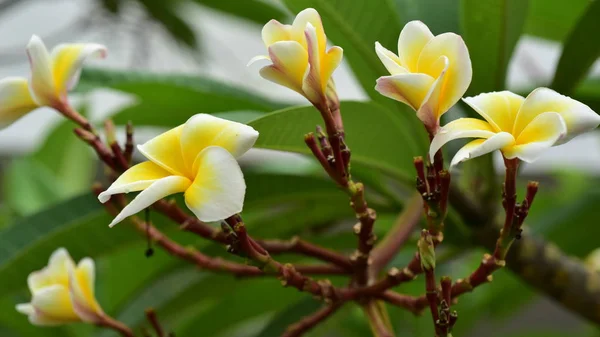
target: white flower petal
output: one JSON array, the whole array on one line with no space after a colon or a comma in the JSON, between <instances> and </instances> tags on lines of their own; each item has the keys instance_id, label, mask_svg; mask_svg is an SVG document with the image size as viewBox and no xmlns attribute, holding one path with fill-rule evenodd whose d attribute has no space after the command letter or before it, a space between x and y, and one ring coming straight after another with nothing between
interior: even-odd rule
<instances>
[{"instance_id":1,"label":"white flower petal","mask_svg":"<svg viewBox=\"0 0 600 337\"><path fill-rule=\"evenodd\" d=\"M49 259L48 265L42 269L31 273L28 277L28 286L31 292L34 293L40 289L57 283L67 285L68 281L67 273L69 266L74 265L74 262L66 249L62 247L55 250L52 254Z\"/></svg>"},{"instance_id":2,"label":"white flower petal","mask_svg":"<svg viewBox=\"0 0 600 337\"><path fill-rule=\"evenodd\" d=\"M317 11L312 8L308 8L303 10L297 14L291 27L291 38L301 43L306 50L306 46L304 42L305 35L305 31L309 23L311 25L315 28L315 35L317 39L318 51L325 51L326 47L326 38L321 18Z\"/></svg>"},{"instance_id":3,"label":"white flower petal","mask_svg":"<svg viewBox=\"0 0 600 337\"><path fill-rule=\"evenodd\" d=\"M183 127L182 125L161 134L155 137L143 144L138 146L138 150L147 158L159 166L175 175L185 176L188 172L188 171L183 159L183 156L180 150L181 144L180 140Z\"/></svg>"},{"instance_id":4,"label":"white flower petal","mask_svg":"<svg viewBox=\"0 0 600 337\"><path fill-rule=\"evenodd\" d=\"M465 93L472 79L472 68L468 50L463 40L460 36L453 33L445 33L434 37L424 46L419 56L418 65L418 72L425 73L436 78L445 70L445 75L440 96L438 112L439 116L448 111ZM442 56L447 57L447 68L439 60Z\"/></svg>"},{"instance_id":5,"label":"white flower petal","mask_svg":"<svg viewBox=\"0 0 600 337\"><path fill-rule=\"evenodd\" d=\"M59 284L54 284L36 291L33 295L31 303L35 310L45 317L57 324L69 322L78 321L79 317L74 313L69 293L67 286Z\"/></svg>"},{"instance_id":6,"label":"white flower petal","mask_svg":"<svg viewBox=\"0 0 600 337\"><path fill-rule=\"evenodd\" d=\"M157 201L169 195L176 193L183 192L190 186L191 182L189 179L179 176L170 176L157 180L148 187L137 195L114 219L108 226L112 227L126 218L137 213L150 206Z\"/></svg>"},{"instance_id":7,"label":"white flower petal","mask_svg":"<svg viewBox=\"0 0 600 337\"><path fill-rule=\"evenodd\" d=\"M500 132L487 139L478 139L470 142L461 148L454 157L451 162L450 167L454 166L469 159L475 158L505 147L514 144L515 140L511 134L506 132Z\"/></svg>"},{"instance_id":8,"label":"white flower petal","mask_svg":"<svg viewBox=\"0 0 600 337\"><path fill-rule=\"evenodd\" d=\"M385 67L390 73L392 75L403 74L408 72L408 70L401 66L401 62L398 56L389 50L382 46L379 42L375 42L375 49L378 56L381 61Z\"/></svg>"},{"instance_id":9,"label":"white flower petal","mask_svg":"<svg viewBox=\"0 0 600 337\"><path fill-rule=\"evenodd\" d=\"M212 146L203 150L198 156L197 162L199 163L197 175L195 180L185 193L185 200L188 207L201 221L214 221L221 220L242 211L246 187L242 172L235 158L227 151L220 147Z\"/></svg>"},{"instance_id":10,"label":"white flower petal","mask_svg":"<svg viewBox=\"0 0 600 337\"><path fill-rule=\"evenodd\" d=\"M130 168L119 176L119 178L105 191L98 196L99 201L103 203L107 202L110 198L111 195L133 192L139 191L145 189L158 180L171 175L172 174L151 161L145 161Z\"/></svg>"},{"instance_id":11,"label":"white flower petal","mask_svg":"<svg viewBox=\"0 0 600 337\"><path fill-rule=\"evenodd\" d=\"M464 138L490 138L496 134L490 124L482 120L470 118L460 118L449 123L440 129L434 138L431 143L429 154L432 162L435 154L443 145L452 140Z\"/></svg>"},{"instance_id":12,"label":"white flower petal","mask_svg":"<svg viewBox=\"0 0 600 337\"><path fill-rule=\"evenodd\" d=\"M567 127L564 120L559 113L553 112L546 112L535 117L525 128L520 134L516 141L516 145L505 150L504 153L505 157L511 159L516 157L527 162L533 162L547 149L556 144L567 132Z\"/></svg>"},{"instance_id":13,"label":"white flower petal","mask_svg":"<svg viewBox=\"0 0 600 337\"><path fill-rule=\"evenodd\" d=\"M93 260L89 258L84 258L79 263L76 268L72 266L69 270L69 289L74 311L83 321L90 323L95 323L99 321L103 312L95 298L94 284L95 280L95 265Z\"/></svg>"},{"instance_id":14,"label":"white flower petal","mask_svg":"<svg viewBox=\"0 0 600 337\"><path fill-rule=\"evenodd\" d=\"M264 78L277 84L285 86L293 90L303 94L302 88L305 75L308 70L308 54L305 48L297 41L280 41L268 46L269 57L274 64L261 68L260 75Z\"/></svg>"},{"instance_id":15,"label":"white flower petal","mask_svg":"<svg viewBox=\"0 0 600 337\"><path fill-rule=\"evenodd\" d=\"M435 81L435 79L425 74L415 73L406 73L380 77L377 81L375 89L381 94L385 96L407 104L414 110L418 110L431 87Z\"/></svg>"},{"instance_id":16,"label":"white flower petal","mask_svg":"<svg viewBox=\"0 0 600 337\"><path fill-rule=\"evenodd\" d=\"M52 61L52 70L55 88L60 95L64 95L67 91L72 89L77 84L84 61L90 57L94 57L105 58L107 53L106 47L99 44L59 44L52 51L51 57Z\"/></svg>"},{"instance_id":17,"label":"white flower petal","mask_svg":"<svg viewBox=\"0 0 600 337\"><path fill-rule=\"evenodd\" d=\"M198 164L196 161L200 152L210 146L219 146L230 152L235 157L239 157L248 151L255 143L259 135L259 133L251 127L247 125L223 119L207 114L198 114L191 117L185 124L181 133L181 148L186 166L190 169L191 177L195 176L198 169Z\"/></svg>"},{"instance_id":18,"label":"white flower petal","mask_svg":"<svg viewBox=\"0 0 600 337\"><path fill-rule=\"evenodd\" d=\"M600 116L597 114L586 105L571 98L560 94L548 88L537 88L531 93L527 97L517 115L513 133L515 135L519 135L535 117L545 112L556 112L560 114L566 123L567 133L560 141L561 144L570 140L579 134L593 130L600 124Z\"/></svg>"},{"instance_id":19,"label":"white flower petal","mask_svg":"<svg viewBox=\"0 0 600 337\"><path fill-rule=\"evenodd\" d=\"M398 42L398 55L402 66L411 72L417 72L419 58L422 51L425 46L434 36L426 25L420 21L411 21L405 25L400 34Z\"/></svg>"},{"instance_id":20,"label":"white flower petal","mask_svg":"<svg viewBox=\"0 0 600 337\"><path fill-rule=\"evenodd\" d=\"M267 48L274 43L279 41L290 40L291 38L291 26L282 24L276 20L270 20L263 28L261 33L263 42Z\"/></svg>"},{"instance_id":21,"label":"white flower petal","mask_svg":"<svg viewBox=\"0 0 600 337\"><path fill-rule=\"evenodd\" d=\"M444 98L443 95L446 75L449 64L448 58L442 55L438 60L438 66L443 69L438 77L432 84L423 100L423 101L417 112L417 116L424 124L430 133L434 133L438 126L441 115L445 112L440 105Z\"/></svg>"},{"instance_id":22,"label":"white flower petal","mask_svg":"<svg viewBox=\"0 0 600 337\"><path fill-rule=\"evenodd\" d=\"M494 127L497 132L502 131L512 133L514 123L516 115L523 102L525 99L521 96L508 91L502 91L498 92L483 93L473 97L464 98L463 101L466 103Z\"/></svg>"},{"instance_id":23,"label":"white flower petal","mask_svg":"<svg viewBox=\"0 0 600 337\"><path fill-rule=\"evenodd\" d=\"M37 106L30 94L27 80L25 78L13 77L9 77L0 79L0 129L1 129L11 124L29 112L37 108Z\"/></svg>"},{"instance_id":24,"label":"white flower petal","mask_svg":"<svg viewBox=\"0 0 600 337\"><path fill-rule=\"evenodd\" d=\"M27 54L29 59L31 70L31 79L29 82L32 96L38 105L45 105L50 106L57 102L61 99L57 94L53 79L52 68L52 61L47 49L42 40L34 34L27 45Z\"/></svg>"}]
</instances>

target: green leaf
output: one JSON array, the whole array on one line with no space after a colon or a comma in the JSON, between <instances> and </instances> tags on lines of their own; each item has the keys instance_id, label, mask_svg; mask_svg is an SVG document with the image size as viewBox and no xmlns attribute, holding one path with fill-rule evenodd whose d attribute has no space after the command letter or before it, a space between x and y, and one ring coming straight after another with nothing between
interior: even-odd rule
<instances>
[{"instance_id":1,"label":"green leaf","mask_svg":"<svg viewBox=\"0 0 600 337\"><path fill-rule=\"evenodd\" d=\"M63 191L63 188L53 173L47 166L32 158L20 158L12 161L7 168L3 178L4 184L2 191L3 195L8 206L14 212L22 216L32 214L63 199L65 195Z\"/></svg>"},{"instance_id":2,"label":"green leaf","mask_svg":"<svg viewBox=\"0 0 600 337\"><path fill-rule=\"evenodd\" d=\"M467 94L473 95L477 93L504 89L508 64L515 46L524 26L529 1L517 0L492 0L488 1L472 0L462 0L461 7L461 21L463 36L468 47L473 67L473 79Z\"/></svg>"},{"instance_id":3,"label":"green leaf","mask_svg":"<svg viewBox=\"0 0 600 337\"><path fill-rule=\"evenodd\" d=\"M297 301L307 295L291 289L282 287L279 280L267 279L261 279L257 280L250 280L238 282L224 293L222 293L217 304L213 305L210 310L203 311L201 314L194 317L188 323L178 328L177 335L186 336L192 336L199 331L208 336L212 336L221 335L229 329L234 328L244 321L253 318L269 313L275 312L284 308L291 302ZM251 308L247 305L232 305L232 303L252 303ZM230 321L228 317L235 318L235 321Z\"/></svg>"},{"instance_id":4,"label":"green leaf","mask_svg":"<svg viewBox=\"0 0 600 337\"><path fill-rule=\"evenodd\" d=\"M595 39L600 33L600 20L597 19L600 15L600 1L593 1L587 7L584 13L566 39L563 46L563 51L559 60L551 87L556 90L564 94L570 94L577 85L586 75L593 64L600 55L600 44L595 43Z\"/></svg>"},{"instance_id":5,"label":"green leaf","mask_svg":"<svg viewBox=\"0 0 600 337\"><path fill-rule=\"evenodd\" d=\"M525 34L532 35L547 39L558 41L563 41L567 36L584 12L591 0L529 0L530 6L525 27Z\"/></svg>"},{"instance_id":6,"label":"green leaf","mask_svg":"<svg viewBox=\"0 0 600 337\"><path fill-rule=\"evenodd\" d=\"M162 25L166 32L170 34L176 41L181 43L190 48L196 49L198 46L198 42L195 34L192 28L180 15L177 11L176 5L177 1L164 1L144 0L140 0L140 2L145 8L150 17L154 19Z\"/></svg>"},{"instance_id":7,"label":"green leaf","mask_svg":"<svg viewBox=\"0 0 600 337\"><path fill-rule=\"evenodd\" d=\"M460 33L459 20L459 16L460 0L396 0L397 6L402 18L406 22L414 20L419 20L425 23L435 35L447 32Z\"/></svg>"},{"instance_id":8,"label":"green leaf","mask_svg":"<svg viewBox=\"0 0 600 337\"><path fill-rule=\"evenodd\" d=\"M273 19L281 21L286 17L286 13L276 6L261 0L228 1L216 0L191 0L200 5L206 6L234 16L240 18L245 19L258 24L264 24Z\"/></svg>"},{"instance_id":9,"label":"green leaf","mask_svg":"<svg viewBox=\"0 0 600 337\"><path fill-rule=\"evenodd\" d=\"M417 155L424 155L419 150L410 127L402 122L398 115L385 108L374 103L352 102L343 102L341 106L346 134L346 140L352 152L352 161L364 165L381 170L406 183L413 184L413 163L412 158ZM295 107L274 112L249 123L253 127L261 133L255 147L309 154L310 152L304 143L302 135L312 131L316 125L321 123L320 116L313 107Z\"/></svg>"},{"instance_id":10,"label":"green leaf","mask_svg":"<svg viewBox=\"0 0 600 337\"><path fill-rule=\"evenodd\" d=\"M219 113L237 111L234 117L239 120L247 120L257 115L257 112L266 112L285 107L283 103L277 103L241 88L206 77L185 75L159 75L150 73L102 70L98 69L84 69L78 87L78 91L86 92L99 87L109 88L135 95L137 99L136 103L117 113L114 117L115 122L122 124L130 120L139 125L149 125L171 127L180 124L195 113Z\"/></svg>"},{"instance_id":11,"label":"green leaf","mask_svg":"<svg viewBox=\"0 0 600 337\"><path fill-rule=\"evenodd\" d=\"M304 317L309 315L320 309L324 305L316 301L312 298L309 297L290 306L273 317L270 322L256 337L262 337L281 336L290 325L295 323Z\"/></svg>"},{"instance_id":12,"label":"green leaf","mask_svg":"<svg viewBox=\"0 0 600 337\"><path fill-rule=\"evenodd\" d=\"M64 197L72 197L83 193L88 190L91 181L93 177L94 163L92 153L88 145L73 138L73 123L69 121L63 121L58 125L44 141L42 146L31 156L40 163L43 164L52 171L56 181L60 184L61 190Z\"/></svg>"}]
</instances>

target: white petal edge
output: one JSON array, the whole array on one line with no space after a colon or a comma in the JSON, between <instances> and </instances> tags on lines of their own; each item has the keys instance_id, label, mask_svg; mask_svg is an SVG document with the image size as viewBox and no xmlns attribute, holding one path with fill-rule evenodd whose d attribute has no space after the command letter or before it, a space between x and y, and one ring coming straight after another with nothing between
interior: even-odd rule
<instances>
[{"instance_id":1,"label":"white petal edge","mask_svg":"<svg viewBox=\"0 0 600 337\"><path fill-rule=\"evenodd\" d=\"M19 77L7 77L0 80L0 129L6 127L38 107L30 94L29 85L27 79Z\"/></svg>"},{"instance_id":2,"label":"white petal edge","mask_svg":"<svg viewBox=\"0 0 600 337\"><path fill-rule=\"evenodd\" d=\"M401 66L401 62L397 55L392 52L384 47L377 41L375 44L375 49L376 53L384 66L388 71L392 75L407 73L408 71L407 69Z\"/></svg>"},{"instance_id":3,"label":"white petal edge","mask_svg":"<svg viewBox=\"0 0 600 337\"><path fill-rule=\"evenodd\" d=\"M448 142L454 140L464 138L489 138L496 134L492 129L490 124L482 120L470 118L460 118L449 123L440 129L432 141L429 150L430 159L433 163L435 153Z\"/></svg>"},{"instance_id":4,"label":"white petal edge","mask_svg":"<svg viewBox=\"0 0 600 337\"><path fill-rule=\"evenodd\" d=\"M545 112L558 112L563 118L567 127L567 135L560 140L559 144L564 144L578 135L592 130L600 125L600 116L596 113L587 105L548 88L541 87L534 90L527 96L516 118L513 134L517 135L538 115Z\"/></svg>"},{"instance_id":5,"label":"white petal edge","mask_svg":"<svg viewBox=\"0 0 600 337\"><path fill-rule=\"evenodd\" d=\"M29 59L31 71L31 77L29 83L30 91L35 102L39 105L51 105L60 99L56 93L52 72L52 61L47 49L42 40L37 35L33 35L30 40L27 46L27 54Z\"/></svg>"},{"instance_id":6,"label":"white petal edge","mask_svg":"<svg viewBox=\"0 0 600 337\"><path fill-rule=\"evenodd\" d=\"M188 188L191 183L189 179L179 176L168 176L170 177L163 178L156 181L147 188L138 194L113 220L108 227L112 227L126 218L137 213L150 206L157 201L169 195L176 193L183 192Z\"/></svg>"},{"instance_id":7,"label":"white petal edge","mask_svg":"<svg viewBox=\"0 0 600 337\"><path fill-rule=\"evenodd\" d=\"M133 166L119 176L117 180L113 182L109 188L98 195L98 199L102 204L108 201L112 195L140 191L147 188L156 181L172 174L160 166L150 161L146 161Z\"/></svg>"},{"instance_id":8,"label":"white petal edge","mask_svg":"<svg viewBox=\"0 0 600 337\"><path fill-rule=\"evenodd\" d=\"M499 150L507 146L514 144L515 140L511 134L506 132L500 132L487 139L481 139L475 140L467 144L460 149L453 158L450 165L451 168L464 161L487 154L496 150Z\"/></svg>"},{"instance_id":9,"label":"white petal edge","mask_svg":"<svg viewBox=\"0 0 600 337\"><path fill-rule=\"evenodd\" d=\"M559 113L553 112L547 112L539 115L534 118L521 133L520 137L517 138L517 144L521 141L522 136L532 128L542 128L546 131L553 129L555 130L545 138L538 141L516 145L504 153L506 158L510 159L517 158L526 162L530 163L538 159L544 151L555 145L560 144L560 140L564 137L567 132L567 127L565 121Z\"/></svg>"},{"instance_id":10,"label":"white petal edge","mask_svg":"<svg viewBox=\"0 0 600 337\"><path fill-rule=\"evenodd\" d=\"M90 57L105 58L107 54L107 49L104 45L92 43L84 44L61 44L54 47L51 53L52 67L55 87L62 95L75 87L79 80L84 61ZM74 55L69 55L66 53L77 53Z\"/></svg>"}]
</instances>

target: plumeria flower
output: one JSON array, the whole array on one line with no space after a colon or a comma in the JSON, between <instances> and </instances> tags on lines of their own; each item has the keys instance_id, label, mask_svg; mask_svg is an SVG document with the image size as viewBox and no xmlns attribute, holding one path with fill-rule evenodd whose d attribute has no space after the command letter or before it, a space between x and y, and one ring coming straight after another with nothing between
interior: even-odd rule
<instances>
[{"instance_id":1,"label":"plumeria flower","mask_svg":"<svg viewBox=\"0 0 600 337\"><path fill-rule=\"evenodd\" d=\"M525 98L508 91L484 93L474 97L465 98L464 101L485 119L461 118L453 121L441 128L431 143L430 154L432 161L434 155L443 145L452 140L462 138L479 138L472 141L459 150L451 162L451 167L468 159L480 156L499 149L507 160L517 158L526 162L531 162L537 159L543 151L555 145L563 144L580 134L596 128L600 123L600 117L586 105L582 103L547 88L537 88Z\"/></svg>"},{"instance_id":2,"label":"plumeria flower","mask_svg":"<svg viewBox=\"0 0 600 337\"><path fill-rule=\"evenodd\" d=\"M430 134L435 134L439 126L439 119L446 112L462 97L471 82L472 74L471 62L468 50L462 38L454 33L446 33L434 36L425 24L419 21L411 21L405 25L399 36L398 45L398 56L384 47L377 41L375 47L377 54L391 75L380 77L377 81L376 90L383 95L406 104L417 112L417 116L425 125Z\"/></svg>"},{"instance_id":3,"label":"plumeria flower","mask_svg":"<svg viewBox=\"0 0 600 337\"><path fill-rule=\"evenodd\" d=\"M16 305L16 310L26 315L32 324L46 326L82 321L90 323L97 323L103 320L104 313L95 298L94 292L95 272L95 265L93 260L89 258L84 258L76 265L65 248L59 248L51 255L48 265L41 270L31 273L28 278L28 285L32 295L32 299L30 303Z\"/></svg>"},{"instance_id":4,"label":"plumeria flower","mask_svg":"<svg viewBox=\"0 0 600 337\"><path fill-rule=\"evenodd\" d=\"M241 211L245 194L245 182L236 158L248 151L254 144L258 136L258 132L249 126L215 117L207 114L197 114L189 119L185 124L170 130L137 147L148 160L132 167L125 172L105 191L99 195L99 200L103 203L109 200L110 195L141 191L116 217L111 223L111 227L126 218L148 207L157 201L169 195L184 192L186 205L201 221L215 221L224 219Z\"/></svg>"},{"instance_id":5,"label":"plumeria flower","mask_svg":"<svg viewBox=\"0 0 600 337\"><path fill-rule=\"evenodd\" d=\"M268 56L257 56L250 61L249 65L258 60L265 59L273 63L264 67L260 71L260 75L264 78L275 83L285 86L301 94L314 104L321 104L327 96L328 84L330 84L330 88L335 88L331 82L331 75L341 62L343 54L342 48L335 46L327 49L327 40L320 16L315 9L309 8L300 12L296 17L292 25L285 25L275 20L270 21L262 28L262 39L268 50Z\"/></svg>"},{"instance_id":6,"label":"plumeria flower","mask_svg":"<svg viewBox=\"0 0 600 337\"><path fill-rule=\"evenodd\" d=\"M27 46L27 54L29 59L31 70L30 80L19 77L8 77L0 80L0 128L6 127L26 114L35 109L42 106L52 107L71 118L74 113L70 108L67 98L67 92L77 84L83 63L87 57L96 56L103 58L106 56L106 48L98 44L61 44L57 46L49 53L41 39L33 35Z\"/></svg>"}]
</instances>

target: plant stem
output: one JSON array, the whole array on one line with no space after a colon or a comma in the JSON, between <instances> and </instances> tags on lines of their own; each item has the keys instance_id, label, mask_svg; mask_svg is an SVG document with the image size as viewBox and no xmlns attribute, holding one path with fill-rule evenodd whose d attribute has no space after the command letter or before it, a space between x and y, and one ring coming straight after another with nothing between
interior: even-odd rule
<instances>
[{"instance_id":1,"label":"plant stem","mask_svg":"<svg viewBox=\"0 0 600 337\"><path fill-rule=\"evenodd\" d=\"M327 319L333 314L341 307L342 303L338 302L326 306L320 309L314 313L301 319L300 321L289 326L281 337L299 337Z\"/></svg>"},{"instance_id":2,"label":"plant stem","mask_svg":"<svg viewBox=\"0 0 600 337\"><path fill-rule=\"evenodd\" d=\"M413 231L418 224L422 213L423 203L421 195L416 194L407 202L402 213L400 213L391 229L377 246L375 246L371 254L372 258L371 272L375 275L381 271L394 257L395 255L410 237Z\"/></svg>"},{"instance_id":3,"label":"plant stem","mask_svg":"<svg viewBox=\"0 0 600 337\"><path fill-rule=\"evenodd\" d=\"M165 334L163 329L154 310L150 308L145 311L147 319L150 323L155 331L157 335L157 337L165 337Z\"/></svg>"},{"instance_id":4,"label":"plant stem","mask_svg":"<svg viewBox=\"0 0 600 337\"><path fill-rule=\"evenodd\" d=\"M123 323L107 315L102 315L100 323L99 321L96 325L110 329L114 330L120 334L124 337L135 337L135 335L131 329Z\"/></svg>"}]
</instances>

